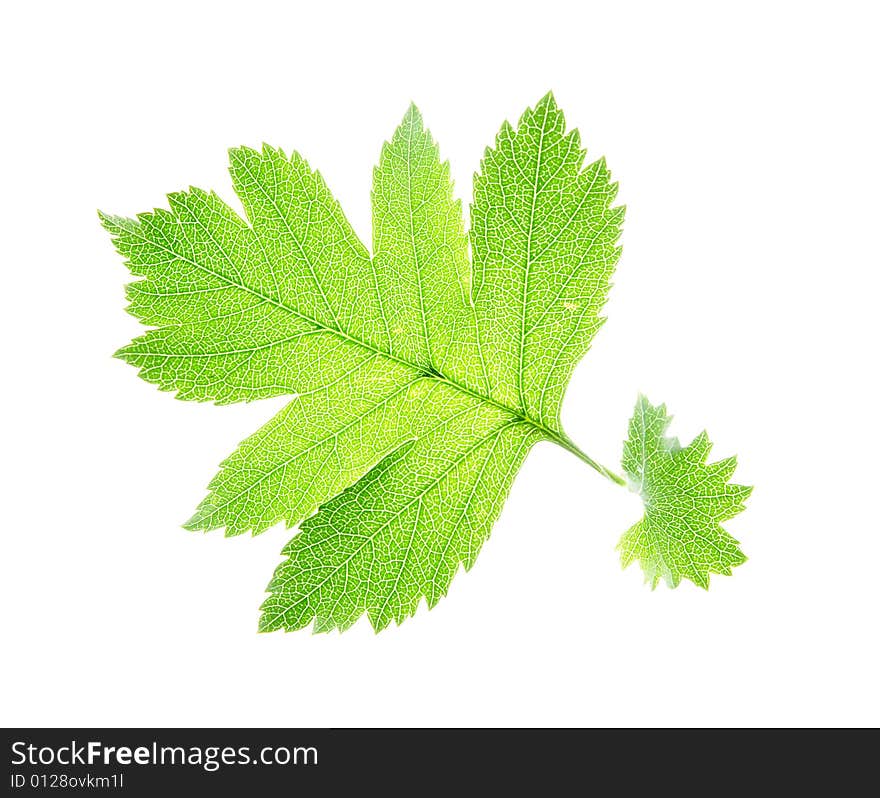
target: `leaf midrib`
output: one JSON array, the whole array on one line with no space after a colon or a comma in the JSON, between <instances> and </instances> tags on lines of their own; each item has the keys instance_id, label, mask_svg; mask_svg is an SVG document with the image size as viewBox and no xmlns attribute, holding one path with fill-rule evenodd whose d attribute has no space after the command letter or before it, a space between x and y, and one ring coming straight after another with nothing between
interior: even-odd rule
<instances>
[{"instance_id":1,"label":"leaf midrib","mask_svg":"<svg viewBox=\"0 0 880 798\"><path fill-rule=\"evenodd\" d=\"M518 383L518 394L520 403L525 411L526 404L523 381L526 333L526 320L528 303L529 281L530 272L533 261L531 251L534 232L535 211L537 206L538 184L542 163L547 120L549 113L549 106L545 106L543 119L540 128L540 136L537 150L532 199L531 203L526 245L526 260L524 272L521 303L520 324Z\"/></svg>"}]
</instances>

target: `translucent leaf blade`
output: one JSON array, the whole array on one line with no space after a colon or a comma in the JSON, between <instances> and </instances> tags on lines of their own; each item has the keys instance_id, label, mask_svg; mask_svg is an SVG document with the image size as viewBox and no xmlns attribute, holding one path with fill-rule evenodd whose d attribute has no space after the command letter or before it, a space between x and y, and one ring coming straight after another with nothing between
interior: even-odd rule
<instances>
[{"instance_id":1,"label":"translucent leaf blade","mask_svg":"<svg viewBox=\"0 0 880 798\"><path fill-rule=\"evenodd\" d=\"M521 116L517 128L504 124L492 149L488 149L475 180L472 210L473 297L482 349L486 353L488 380L493 398L556 431L559 427L559 411L565 387L577 362L584 356L603 321L599 314L607 296L611 275L620 253L617 243L624 209L611 207L617 190L602 159L582 169L585 156L577 130L565 131L565 120L550 93Z\"/></svg>"},{"instance_id":2,"label":"translucent leaf blade","mask_svg":"<svg viewBox=\"0 0 880 798\"><path fill-rule=\"evenodd\" d=\"M443 427L399 449L301 525L301 530L285 548L286 559L278 568L268 589L271 594L262 607L261 631L295 630L314 622L315 631L345 630L365 613L377 631L413 615L423 598L431 608L445 594L460 565L470 569L502 506L514 476L527 451L537 437L534 430L492 407L456 398L442 411L447 420Z\"/></svg>"},{"instance_id":3,"label":"translucent leaf blade","mask_svg":"<svg viewBox=\"0 0 880 798\"><path fill-rule=\"evenodd\" d=\"M654 588L662 578L673 589L685 578L704 588L708 588L711 574L730 575L733 568L747 561L737 542L720 524L744 510L744 503L753 489L728 482L736 466L735 457L714 463L706 463L712 445L704 432L683 448L677 440L665 435L671 421L664 405L652 406L644 396L640 395L629 428L629 436L624 446L623 465L632 489L642 497L645 508L645 516L623 535L618 546L623 568L636 561L640 562L646 581Z\"/></svg>"}]
</instances>

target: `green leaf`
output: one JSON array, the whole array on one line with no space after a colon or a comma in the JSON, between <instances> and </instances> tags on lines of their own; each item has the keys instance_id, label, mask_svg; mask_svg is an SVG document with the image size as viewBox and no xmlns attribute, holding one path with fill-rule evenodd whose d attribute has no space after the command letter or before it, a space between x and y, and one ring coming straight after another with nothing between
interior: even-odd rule
<instances>
[{"instance_id":1,"label":"green leaf","mask_svg":"<svg viewBox=\"0 0 880 798\"><path fill-rule=\"evenodd\" d=\"M352 487L326 504L318 514L308 519L283 551L289 557L277 570L269 588L271 595L262 606L261 630L297 629L315 619L315 631L345 630L365 611L377 631L414 613L423 596L432 608L445 593L460 564L469 570L500 511L513 478L530 446L540 437L533 428L482 402L454 396L449 388L449 395L432 398L460 405L458 411L424 437L397 450Z\"/></svg>"},{"instance_id":2,"label":"green leaf","mask_svg":"<svg viewBox=\"0 0 880 798\"><path fill-rule=\"evenodd\" d=\"M463 383L478 383L482 370L473 313L470 303L470 264L460 202L453 198L449 164L440 160L439 151L415 106L411 105L391 141L383 146L379 163L373 174L372 206L374 263L378 292L382 299L388 350L394 356L428 370L445 374ZM452 359L463 367L457 372L452 364Z\"/></svg>"},{"instance_id":3,"label":"green leaf","mask_svg":"<svg viewBox=\"0 0 880 798\"><path fill-rule=\"evenodd\" d=\"M516 130L504 123L493 148L487 151L475 180L471 235L474 267L473 298L483 350L493 354L486 363L491 396L501 403L515 408L553 430L559 430L559 408L573 368L585 354L604 320L599 314L608 294L611 275L621 252L617 244L625 208L611 206L618 191L602 158L583 169L585 156L577 129L566 133L563 115L549 94L532 110L525 111Z\"/></svg>"},{"instance_id":4,"label":"green leaf","mask_svg":"<svg viewBox=\"0 0 880 798\"><path fill-rule=\"evenodd\" d=\"M710 573L730 575L732 568L747 561L735 540L720 524L741 512L752 488L728 482L736 467L736 458L732 457L713 463L706 463L711 447L707 434L703 432L684 448L677 439L665 437L671 420L664 405L652 406L644 396L640 396L629 426L629 437L625 444L622 463L632 490L642 497L645 507L645 517L623 534L619 546L623 568L638 559L647 581L654 588L662 577L669 587L676 587L683 577L704 588L709 588Z\"/></svg>"},{"instance_id":5,"label":"green leaf","mask_svg":"<svg viewBox=\"0 0 880 798\"><path fill-rule=\"evenodd\" d=\"M129 219L100 214L137 281L128 286L129 311L151 329L117 352L147 380L182 399L228 403L288 394L291 402L226 459L186 528L258 534L279 523L302 526L287 545L264 604L260 629L346 629L365 613L377 631L414 613L423 598L431 608L448 590L457 569L472 567L529 448L542 438L559 444L618 485L625 481L578 449L559 427L559 411L568 378L598 330L615 263L623 209L612 205L617 191L603 160L586 165L577 130L566 132L562 114L549 93L513 127L505 123L476 176L469 239L446 163L414 105L383 149L373 176L373 254L360 242L322 178L301 156L270 147L230 150L230 171L246 222L215 194L195 188L169 195L169 207Z\"/></svg>"}]
</instances>

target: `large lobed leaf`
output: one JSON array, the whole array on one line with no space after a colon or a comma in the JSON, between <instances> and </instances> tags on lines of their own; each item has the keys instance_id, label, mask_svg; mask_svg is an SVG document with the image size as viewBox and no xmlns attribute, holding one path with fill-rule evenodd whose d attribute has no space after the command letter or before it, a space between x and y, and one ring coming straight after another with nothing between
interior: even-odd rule
<instances>
[{"instance_id":1,"label":"large lobed leaf","mask_svg":"<svg viewBox=\"0 0 880 798\"><path fill-rule=\"evenodd\" d=\"M269 147L230 150L230 173L248 220L243 220L216 195L196 188L169 195L169 208L127 219L102 214L102 220L138 281L128 286L129 310L151 329L117 353L148 380L184 399L225 403L291 394L289 404L226 459L187 528L258 534L279 522L302 527L287 545L263 606L261 629L346 629L365 613L377 630L412 615L423 598L430 608L445 594L458 567L471 568L528 450L539 439L550 439L576 452L559 427L559 409L570 374L604 320L600 316L616 261L623 208L611 206L617 190L602 159L586 166L577 130L566 132L562 114L549 93L513 127L505 123L476 176L469 241L449 171L414 105L383 150L373 176L373 255L361 244L322 178L300 156Z\"/></svg>"}]
</instances>

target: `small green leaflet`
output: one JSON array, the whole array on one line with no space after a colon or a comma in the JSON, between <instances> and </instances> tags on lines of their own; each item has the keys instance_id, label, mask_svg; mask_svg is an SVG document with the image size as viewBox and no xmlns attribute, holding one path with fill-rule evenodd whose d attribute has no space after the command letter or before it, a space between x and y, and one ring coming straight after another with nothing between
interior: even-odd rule
<instances>
[{"instance_id":1,"label":"small green leaflet","mask_svg":"<svg viewBox=\"0 0 880 798\"><path fill-rule=\"evenodd\" d=\"M301 527L285 548L261 611L260 630L345 630L365 614L377 631L413 615L423 599L431 608L445 595L458 568L471 569L528 451L539 439L557 443L619 486L628 482L581 451L563 432L559 418L565 386L605 319L600 315L620 253L618 242L624 209L613 205L617 190L603 159L587 164L577 129L569 131L551 93L512 126L505 122L476 175L468 234L448 167L414 105L383 149L373 176L373 254L361 243L324 181L301 156L270 147L230 150L231 181L246 213L246 222L214 193L194 188L168 195L169 207L129 218L99 215L136 280L127 287L128 310L150 329L117 353L150 382L182 399L222 404L285 395L292 400L225 460L186 528L258 534L279 523ZM645 499L646 515L621 541L624 565L639 558L652 585L662 576L674 587L684 576L705 587L709 572L726 573L745 558L718 522L738 511L749 489L726 485L735 463L704 464L709 442L701 438L679 452L663 440L665 412L639 400L623 462L630 483Z\"/></svg>"},{"instance_id":2,"label":"small green leaflet","mask_svg":"<svg viewBox=\"0 0 880 798\"><path fill-rule=\"evenodd\" d=\"M624 534L619 544L623 568L638 559L648 582L654 588L662 577L669 587L676 587L684 577L707 589L710 573L730 575L732 567L742 564L746 559L736 541L719 525L745 509L743 503L753 489L728 482L736 467L736 459L732 457L713 463L706 462L712 446L705 431L683 448L677 439L664 436L671 421L664 406L653 407L644 396L640 396L629 426L629 437L624 446L623 467L632 489L642 497L645 507L645 516Z\"/></svg>"}]
</instances>

